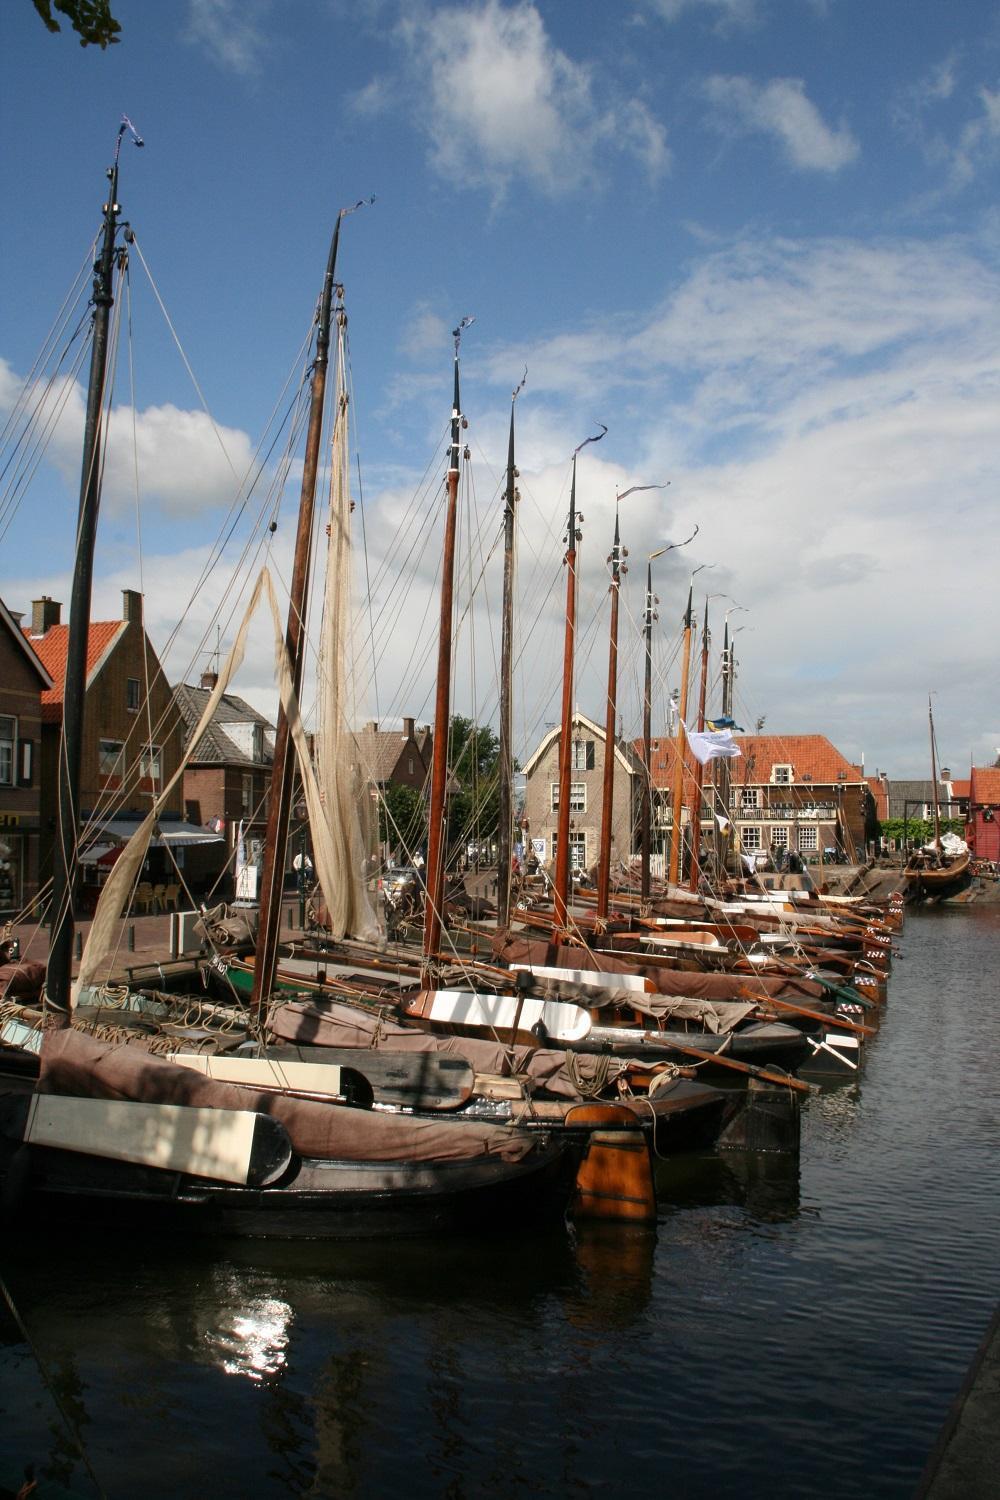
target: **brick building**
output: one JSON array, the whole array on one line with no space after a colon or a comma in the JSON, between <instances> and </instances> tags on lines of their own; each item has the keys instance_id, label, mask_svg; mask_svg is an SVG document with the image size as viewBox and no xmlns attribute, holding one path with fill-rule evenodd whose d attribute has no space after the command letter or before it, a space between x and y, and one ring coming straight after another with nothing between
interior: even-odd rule
<instances>
[{"instance_id":1,"label":"brick building","mask_svg":"<svg viewBox=\"0 0 1000 1500\"><path fill-rule=\"evenodd\" d=\"M988 768L972 767L970 779L970 790L966 832L966 840L975 859L1000 863L1000 763Z\"/></svg>"},{"instance_id":2,"label":"brick building","mask_svg":"<svg viewBox=\"0 0 1000 1500\"><path fill-rule=\"evenodd\" d=\"M571 867L589 869L595 865L599 854L605 757L605 730L579 711L573 715L571 760L570 847ZM544 738L525 764L524 824L527 838L542 864L553 860L556 851L559 801L559 749L562 729L556 726ZM614 813L612 824L612 863L630 861L634 847L641 765L633 748L621 739L615 744Z\"/></svg>"},{"instance_id":3,"label":"brick building","mask_svg":"<svg viewBox=\"0 0 1000 1500\"><path fill-rule=\"evenodd\" d=\"M183 796L188 821L224 835L230 850L234 850L241 825L245 839L251 843L263 840L266 830L275 730L270 721L239 696L224 694L183 775ZM174 688L174 700L182 721L185 747L202 716L217 679L214 673L204 673L199 686L181 685Z\"/></svg>"},{"instance_id":4,"label":"brick building","mask_svg":"<svg viewBox=\"0 0 1000 1500\"><path fill-rule=\"evenodd\" d=\"M40 759L41 723L41 695L52 688L52 680L20 628L21 615L10 612L0 600L0 917L18 914L36 895L39 884L41 821Z\"/></svg>"}]
</instances>

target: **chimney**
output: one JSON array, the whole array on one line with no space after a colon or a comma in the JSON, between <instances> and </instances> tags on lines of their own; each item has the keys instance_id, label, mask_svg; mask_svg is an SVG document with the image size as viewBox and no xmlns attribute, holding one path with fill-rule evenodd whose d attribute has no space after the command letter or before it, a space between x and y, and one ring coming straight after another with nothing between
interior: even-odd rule
<instances>
[{"instance_id":1,"label":"chimney","mask_svg":"<svg viewBox=\"0 0 1000 1500\"><path fill-rule=\"evenodd\" d=\"M403 722L403 733L404 739L412 739L414 736L414 718L408 718L404 717Z\"/></svg>"},{"instance_id":2,"label":"chimney","mask_svg":"<svg viewBox=\"0 0 1000 1500\"><path fill-rule=\"evenodd\" d=\"M137 591L129 589L123 589L123 613L122 617L125 621L142 625L143 621L143 595Z\"/></svg>"},{"instance_id":3,"label":"chimney","mask_svg":"<svg viewBox=\"0 0 1000 1500\"><path fill-rule=\"evenodd\" d=\"M24 612L15 610L8 609L8 613L16 626L20 627Z\"/></svg>"},{"instance_id":4,"label":"chimney","mask_svg":"<svg viewBox=\"0 0 1000 1500\"><path fill-rule=\"evenodd\" d=\"M370 733L374 733L378 731L378 720L372 720L365 723L364 730Z\"/></svg>"},{"instance_id":5,"label":"chimney","mask_svg":"<svg viewBox=\"0 0 1000 1500\"><path fill-rule=\"evenodd\" d=\"M940 775L939 779L943 781L951 781L951 773L948 767L945 766L940 768Z\"/></svg>"},{"instance_id":6,"label":"chimney","mask_svg":"<svg viewBox=\"0 0 1000 1500\"><path fill-rule=\"evenodd\" d=\"M37 637L44 636L49 628L60 623L61 611L61 603L52 599L48 596L42 596L39 600L32 600L32 621L31 634Z\"/></svg>"},{"instance_id":7,"label":"chimney","mask_svg":"<svg viewBox=\"0 0 1000 1500\"><path fill-rule=\"evenodd\" d=\"M218 680L218 675L215 671L209 670L201 673L200 687L210 691L216 687Z\"/></svg>"}]
</instances>

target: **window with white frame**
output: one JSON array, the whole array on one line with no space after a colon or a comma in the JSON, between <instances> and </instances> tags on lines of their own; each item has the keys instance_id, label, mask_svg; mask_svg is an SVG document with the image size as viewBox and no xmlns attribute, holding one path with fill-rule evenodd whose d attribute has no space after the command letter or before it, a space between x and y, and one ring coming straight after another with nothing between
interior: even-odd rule
<instances>
[{"instance_id":1,"label":"window with white frame","mask_svg":"<svg viewBox=\"0 0 1000 1500\"><path fill-rule=\"evenodd\" d=\"M771 832L772 842L776 847L783 848L787 848L789 844L789 830L787 826L775 826Z\"/></svg>"},{"instance_id":2,"label":"window with white frame","mask_svg":"<svg viewBox=\"0 0 1000 1500\"><path fill-rule=\"evenodd\" d=\"M739 794L739 807L741 812L752 811L756 811L759 806L759 789L755 787L741 787Z\"/></svg>"},{"instance_id":3,"label":"window with white frame","mask_svg":"<svg viewBox=\"0 0 1000 1500\"><path fill-rule=\"evenodd\" d=\"M582 783L570 783L570 811L584 813L587 809L587 802L586 785ZM553 781L550 785L551 811L557 811L559 807L559 783Z\"/></svg>"},{"instance_id":4,"label":"window with white frame","mask_svg":"<svg viewBox=\"0 0 1000 1500\"><path fill-rule=\"evenodd\" d=\"M779 785L787 785L791 784L793 777L792 773L793 769L790 764L777 764L772 767L771 780L772 784Z\"/></svg>"},{"instance_id":5,"label":"window with white frame","mask_svg":"<svg viewBox=\"0 0 1000 1500\"><path fill-rule=\"evenodd\" d=\"M808 827L800 826L798 832L798 849L802 852L818 851L818 828L814 825Z\"/></svg>"},{"instance_id":6,"label":"window with white frame","mask_svg":"<svg viewBox=\"0 0 1000 1500\"><path fill-rule=\"evenodd\" d=\"M569 834L570 865L572 869L586 869L586 834ZM553 832L551 836L551 856L554 862L556 858L558 839L557 833Z\"/></svg>"},{"instance_id":7,"label":"window with white frame","mask_svg":"<svg viewBox=\"0 0 1000 1500\"><path fill-rule=\"evenodd\" d=\"M571 769L579 771L595 769L595 744L594 740L573 739L571 746Z\"/></svg>"},{"instance_id":8,"label":"window with white frame","mask_svg":"<svg viewBox=\"0 0 1000 1500\"><path fill-rule=\"evenodd\" d=\"M143 748L140 757L140 778L158 784L161 779L161 747L154 745L148 745Z\"/></svg>"},{"instance_id":9,"label":"window with white frame","mask_svg":"<svg viewBox=\"0 0 1000 1500\"><path fill-rule=\"evenodd\" d=\"M124 755L124 742L108 739L99 740L98 769L100 777L121 777L123 771Z\"/></svg>"},{"instance_id":10,"label":"window with white frame","mask_svg":"<svg viewBox=\"0 0 1000 1500\"><path fill-rule=\"evenodd\" d=\"M756 850L762 849L762 841L761 830L759 826L750 826L742 828L740 833L742 846L745 850L751 851Z\"/></svg>"},{"instance_id":11,"label":"window with white frame","mask_svg":"<svg viewBox=\"0 0 1000 1500\"><path fill-rule=\"evenodd\" d=\"M14 785L15 773L15 753L17 734L17 719L12 716L1 716L0 721L0 785L9 786Z\"/></svg>"}]
</instances>

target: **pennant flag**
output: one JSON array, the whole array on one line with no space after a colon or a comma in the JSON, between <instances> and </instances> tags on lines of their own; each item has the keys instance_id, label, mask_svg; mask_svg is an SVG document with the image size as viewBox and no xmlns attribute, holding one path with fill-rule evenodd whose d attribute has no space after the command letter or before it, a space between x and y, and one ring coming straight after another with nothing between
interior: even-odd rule
<instances>
[{"instance_id":1,"label":"pennant flag","mask_svg":"<svg viewBox=\"0 0 1000 1500\"><path fill-rule=\"evenodd\" d=\"M682 722L689 746L695 759L704 765L715 759L735 758L741 756L742 752L734 740L731 731L727 729L710 732L693 732Z\"/></svg>"},{"instance_id":2,"label":"pennant flag","mask_svg":"<svg viewBox=\"0 0 1000 1500\"><path fill-rule=\"evenodd\" d=\"M726 815L716 813L715 818L719 831L725 835L731 833L734 827L732 822Z\"/></svg>"},{"instance_id":3,"label":"pennant flag","mask_svg":"<svg viewBox=\"0 0 1000 1500\"><path fill-rule=\"evenodd\" d=\"M744 733L742 726L738 726L732 718L728 716L721 716L713 719L706 720L706 728L712 731L722 730L726 729L735 731L739 733Z\"/></svg>"}]
</instances>

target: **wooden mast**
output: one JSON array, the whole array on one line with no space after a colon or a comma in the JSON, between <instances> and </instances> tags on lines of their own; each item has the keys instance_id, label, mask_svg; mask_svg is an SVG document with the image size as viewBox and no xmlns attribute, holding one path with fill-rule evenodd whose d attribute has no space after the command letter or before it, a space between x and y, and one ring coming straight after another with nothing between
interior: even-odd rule
<instances>
[{"instance_id":1,"label":"wooden mast","mask_svg":"<svg viewBox=\"0 0 1000 1500\"><path fill-rule=\"evenodd\" d=\"M508 926L510 910L512 854L513 808L512 677L513 673L513 603L515 508L517 499L514 434L514 406L523 383L512 393L504 513L504 554L500 698L498 848L497 924L501 930Z\"/></svg>"},{"instance_id":2,"label":"wooden mast","mask_svg":"<svg viewBox=\"0 0 1000 1500\"><path fill-rule=\"evenodd\" d=\"M684 756L686 745L686 737L684 727L687 713L691 644L693 629L692 603L694 586L690 586L684 624L685 629L680 693L679 714L675 747L676 759L672 803L673 812L669 870L669 881L674 884L679 883L681 863L680 855L683 838L681 814L683 802Z\"/></svg>"},{"instance_id":3,"label":"wooden mast","mask_svg":"<svg viewBox=\"0 0 1000 1500\"><path fill-rule=\"evenodd\" d=\"M690 890L697 891L700 872L701 812L704 766L697 758L689 823L691 830L691 866L689 884ZM702 641L700 685L697 730L703 733L705 726L708 662L710 639L708 613L708 602L706 598Z\"/></svg>"},{"instance_id":4,"label":"wooden mast","mask_svg":"<svg viewBox=\"0 0 1000 1500\"><path fill-rule=\"evenodd\" d=\"M721 657L722 701L721 717L725 720L732 720L732 681L734 664L729 632L728 611L725 618L723 647ZM724 757L715 763L714 783L716 808L720 809L725 818L729 819L729 796L731 781L731 769L728 757ZM727 873L728 829L716 817L715 841L717 878L722 881Z\"/></svg>"},{"instance_id":5,"label":"wooden mast","mask_svg":"<svg viewBox=\"0 0 1000 1500\"><path fill-rule=\"evenodd\" d=\"M116 234L120 208L117 198L120 147L125 130L131 129L137 147L144 144L124 116L117 135L113 164L107 171L109 190L105 205L101 248L94 266L92 338L74 564L69 617L58 786L58 822L53 864L52 929L46 976L46 1004L63 1014L67 1025L71 998L71 974L74 931L74 901L78 872L77 849L80 827L79 789L87 672L87 659L94 555L100 503L102 415L105 393Z\"/></svg>"},{"instance_id":6,"label":"wooden mast","mask_svg":"<svg viewBox=\"0 0 1000 1500\"><path fill-rule=\"evenodd\" d=\"M640 800L640 898L646 902L650 895L651 812L652 793L651 772L651 709L652 687L652 629L654 620L658 618L654 612L655 601L652 591L651 562L647 562L647 574L644 628L645 644L645 665L643 707L643 775Z\"/></svg>"},{"instance_id":7,"label":"wooden mast","mask_svg":"<svg viewBox=\"0 0 1000 1500\"><path fill-rule=\"evenodd\" d=\"M464 319L454 331L454 380L449 469L447 475L447 501L440 606L439 636L430 801L428 820L428 846L421 983L427 986L432 976L432 968L440 947L444 890L447 758L450 720L450 684L453 619L454 569L457 519L461 418L459 371L459 349L462 330L472 319Z\"/></svg>"},{"instance_id":8,"label":"wooden mast","mask_svg":"<svg viewBox=\"0 0 1000 1500\"><path fill-rule=\"evenodd\" d=\"M554 941L558 940L559 932L567 928L570 860L569 845L573 679L576 617L576 544L580 537L577 528L576 503L576 478L577 456L574 452L573 461L565 563L567 570L562 701L559 758L559 796L556 861L553 896L554 906Z\"/></svg>"},{"instance_id":9,"label":"wooden mast","mask_svg":"<svg viewBox=\"0 0 1000 1500\"><path fill-rule=\"evenodd\" d=\"M341 210L335 224L317 315L316 351L312 369L310 407L303 468L285 643L294 691L300 695L305 653L305 625L317 479L325 397L335 272L341 222L348 210ZM251 1024L258 1024L273 988L277 959L285 859L295 767L295 758L283 704L279 709L270 784L268 815L261 880L258 938L250 1008Z\"/></svg>"},{"instance_id":10,"label":"wooden mast","mask_svg":"<svg viewBox=\"0 0 1000 1500\"><path fill-rule=\"evenodd\" d=\"M935 740L931 695L928 699L929 733L930 740L934 818L935 846L940 860L942 849L940 831L940 817Z\"/></svg>"},{"instance_id":11,"label":"wooden mast","mask_svg":"<svg viewBox=\"0 0 1000 1500\"><path fill-rule=\"evenodd\" d=\"M618 508L616 504L614 543L609 560L611 567L611 614L602 803L596 911L597 917L606 919L609 913L610 891L610 850L612 833L614 773L616 737L617 698L618 631L622 550L621 552Z\"/></svg>"}]
</instances>

